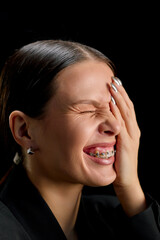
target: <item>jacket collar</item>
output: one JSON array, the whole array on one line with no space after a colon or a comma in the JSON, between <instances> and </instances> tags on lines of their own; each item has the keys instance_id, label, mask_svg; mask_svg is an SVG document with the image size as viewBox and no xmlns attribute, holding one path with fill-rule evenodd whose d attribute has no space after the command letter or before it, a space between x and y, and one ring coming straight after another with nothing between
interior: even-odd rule
<instances>
[{"instance_id":1,"label":"jacket collar","mask_svg":"<svg viewBox=\"0 0 160 240\"><path fill-rule=\"evenodd\" d=\"M38 191L31 182L28 178L26 172L21 164L14 167L3 188L0 194L1 199L8 207L31 237L31 238L40 240L45 239L50 240L56 239L67 240L58 222L48 206Z\"/></svg>"}]
</instances>

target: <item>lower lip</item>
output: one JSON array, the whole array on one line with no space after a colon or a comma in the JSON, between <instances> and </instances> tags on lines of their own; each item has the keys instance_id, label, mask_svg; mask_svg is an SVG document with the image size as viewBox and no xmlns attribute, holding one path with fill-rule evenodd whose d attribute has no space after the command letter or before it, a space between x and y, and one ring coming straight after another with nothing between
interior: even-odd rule
<instances>
[{"instance_id":1,"label":"lower lip","mask_svg":"<svg viewBox=\"0 0 160 240\"><path fill-rule=\"evenodd\" d=\"M113 156L108 159L103 159L94 157L89 155L85 153L88 157L89 158L96 163L102 165L109 165L113 164L115 160L114 156Z\"/></svg>"}]
</instances>

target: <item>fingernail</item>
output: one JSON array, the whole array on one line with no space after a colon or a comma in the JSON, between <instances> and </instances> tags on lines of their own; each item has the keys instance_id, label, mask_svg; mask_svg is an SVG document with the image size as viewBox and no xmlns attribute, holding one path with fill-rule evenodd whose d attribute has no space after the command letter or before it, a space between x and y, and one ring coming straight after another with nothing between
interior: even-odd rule
<instances>
[{"instance_id":1,"label":"fingernail","mask_svg":"<svg viewBox=\"0 0 160 240\"><path fill-rule=\"evenodd\" d=\"M116 92L118 92L118 91L114 84L112 82L111 85L112 89Z\"/></svg>"},{"instance_id":2,"label":"fingernail","mask_svg":"<svg viewBox=\"0 0 160 240\"><path fill-rule=\"evenodd\" d=\"M111 96L111 100L114 105L116 105L115 99Z\"/></svg>"},{"instance_id":3,"label":"fingernail","mask_svg":"<svg viewBox=\"0 0 160 240\"><path fill-rule=\"evenodd\" d=\"M119 82L120 86L122 86L122 83L120 79L118 78L117 78Z\"/></svg>"},{"instance_id":4,"label":"fingernail","mask_svg":"<svg viewBox=\"0 0 160 240\"><path fill-rule=\"evenodd\" d=\"M113 81L119 86L122 86L122 83L120 79L116 77L112 77Z\"/></svg>"}]
</instances>

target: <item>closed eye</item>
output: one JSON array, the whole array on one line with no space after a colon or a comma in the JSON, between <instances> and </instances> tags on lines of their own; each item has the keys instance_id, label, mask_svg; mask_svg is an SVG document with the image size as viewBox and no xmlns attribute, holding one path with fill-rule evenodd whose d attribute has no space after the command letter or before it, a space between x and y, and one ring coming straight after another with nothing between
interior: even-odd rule
<instances>
[{"instance_id":1,"label":"closed eye","mask_svg":"<svg viewBox=\"0 0 160 240\"><path fill-rule=\"evenodd\" d=\"M89 110L85 111L81 111L82 114L87 113L95 113L95 110Z\"/></svg>"}]
</instances>

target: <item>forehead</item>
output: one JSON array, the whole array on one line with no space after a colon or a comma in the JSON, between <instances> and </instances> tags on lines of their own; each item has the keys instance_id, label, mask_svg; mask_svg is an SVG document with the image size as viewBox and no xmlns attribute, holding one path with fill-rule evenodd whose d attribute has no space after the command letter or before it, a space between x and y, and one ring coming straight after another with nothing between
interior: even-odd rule
<instances>
[{"instance_id":1,"label":"forehead","mask_svg":"<svg viewBox=\"0 0 160 240\"><path fill-rule=\"evenodd\" d=\"M88 99L100 101L106 97L105 101L109 100L110 96L109 90L108 89L107 84L110 84L111 80L111 78L114 74L110 68L106 63L98 61L89 60L79 63L77 63L68 67L61 71L57 78L58 86L58 90L57 92L67 100L73 102L79 101L84 99Z\"/></svg>"}]
</instances>

